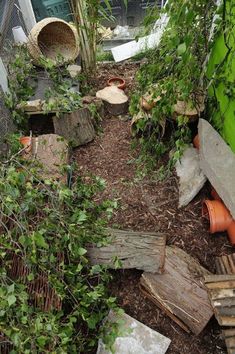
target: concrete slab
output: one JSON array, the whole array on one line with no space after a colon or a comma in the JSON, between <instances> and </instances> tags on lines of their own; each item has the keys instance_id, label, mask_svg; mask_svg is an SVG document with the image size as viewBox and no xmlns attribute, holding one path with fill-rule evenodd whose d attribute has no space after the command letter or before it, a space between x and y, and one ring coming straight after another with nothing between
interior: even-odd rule
<instances>
[{"instance_id":1,"label":"concrete slab","mask_svg":"<svg viewBox=\"0 0 235 354\"><path fill-rule=\"evenodd\" d=\"M199 160L199 155L198 150L192 147L188 147L184 152L182 158L176 164L176 172L179 178L179 207L182 207L188 205L198 193L206 182L206 177L202 171L200 167Z\"/></svg>"},{"instance_id":2,"label":"concrete slab","mask_svg":"<svg viewBox=\"0 0 235 354\"><path fill-rule=\"evenodd\" d=\"M171 342L170 339L153 330L131 317L125 314L118 316L111 312L108 317L108 321L113 322L120 321L119 328L120 336L116 338L114 345L114 353L117 354L165 354ZM105 349L103 342L100 339L97 354L111 354L111 351Z\"/></svg>"},{"instance_id":3,"label":"concrete slab","mask_svg":"<svg viewBox=\"0 0 235 354\"><path fill-rule=\"evenodd\" d=\"M235 218L235 155L230 148L216 130L204 119L200 119L198 131L199 131L200 151L200 165L203 171L225 204L232 214L233 218Z\"/></svg>"}]
</instances>

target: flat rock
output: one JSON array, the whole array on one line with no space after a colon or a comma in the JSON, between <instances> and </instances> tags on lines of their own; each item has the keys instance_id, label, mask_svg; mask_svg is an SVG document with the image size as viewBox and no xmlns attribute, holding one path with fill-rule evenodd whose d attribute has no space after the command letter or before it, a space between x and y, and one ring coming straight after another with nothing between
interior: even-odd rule
<instances>
[{"instance_id":1,"label":"flat rock","mask_svg":"<svg viewBox=\"0 0 235 354\"><path fill-rule=\"evenodd\" d=\"M115 86L108 86L101 90L96 93L96 97L101 99L104 101L109 103L110 104L123 104L127 102L128 100L128 98L124 92L124 91Z\"/></svg>"},{"instance_id":2,"label":"flat rock","mask_svg":"<svg viewBox=\"0 0 235 354\"><path fill-rule=\"evenodd\" d=\"M117 354L165 354L171 342L170 339L153 330L136 320L126 314L121 315L117 316L112 311L108 316L108 321L113 322L120 321L119 328L118 328L120 335L116 339L114 345L114 353ZM111 351L105 349L104 343L100 339L97 354L111 354Z\"/></svg>"},{"instance_id":3,"label":"flat rock","mask_svg":"<svg viewBox=\"0 0 235 354\"><path fill-rule=\"evenodd\" d=\"M62 167L68 164L69 158L68 144L66 140L60 136L55 134L44 134L32 139L32 147L31 154L30 158L34 158L42 165L41 176L44 178L48 178L64 180L67 178L62 171Z\"/></svg>"},{"instance_id":4,"label":"flat rock","mask_svg":"<svg viewBox=\"0 0 235 354\"><path fill-rule=\"evenodd\" d=\"M188 205L198 193L206 182L206 177L202 171L200 167L199 160L199 155L198 150L192 147L188 147L184 152L181 158L176 164L176 172L179 178L179 207L182 207Z\"/></svg>"},{"instance_id":5,"label":"flat rock","mask_svg":"<svg viewBox=\"0 0 235 354\"><path fill-rule=\"evenodd\" d=\"M204 119L200 119L198 131L199 131L200 149L200 166L212 185L219 195L225 204L232 214L233 218L235 218L235 155L217 131Z\"/></svg>"}]
</instances>

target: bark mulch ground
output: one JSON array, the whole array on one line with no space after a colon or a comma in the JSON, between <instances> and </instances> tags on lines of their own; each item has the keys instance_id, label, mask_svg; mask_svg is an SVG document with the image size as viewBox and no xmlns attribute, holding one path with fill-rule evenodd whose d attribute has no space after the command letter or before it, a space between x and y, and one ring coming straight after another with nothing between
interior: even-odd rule
<instances>
[{"instance_id":1,"label":"bark mulch ground","mask_svg":"<svg viewBox=\"0 0 235 354\"><path fill-rule=\"evenodd\" d=\"M208 225L201 215L202 199L209 195L210 188L208 184L193 201L185 209L178 209L178 188L177 179L174 175L163 181L154 180L148 175L140 180L136 175L137 166L133 162L138 156L138 151L131 148L132 139L130 132L130 121L123 121L117 117L105 118L102 124L102 131L93 142L74 151L74 158L79 166L81 174L91 173L106 179L106 190L98 197L102 198L117 199L119 207L114 213L110 225L124 229L151 231L161 230L167 234L167 245L174 244L198 260L202 266L215 273L215 257L232 252L226 234L212 235L208 234ZM167 353L172 354L219 354L226 353L225 345L221 337L221 330L214 317L209 323L202 333L198 336L186 333L140 292L139 283L141 272L136 270L120 271L113 271L113 280L110 286L111 293L117 297L118 304L130 315L146 325L170 338L172 342ZM130 77L128 74L128 65L108 68L99 75L97 87L101 88L105 86L107 73L116 75L121 72L125 74L129 88L133 88L133 78L138 65L129 64Z\"/></svg>"}]
</instances>

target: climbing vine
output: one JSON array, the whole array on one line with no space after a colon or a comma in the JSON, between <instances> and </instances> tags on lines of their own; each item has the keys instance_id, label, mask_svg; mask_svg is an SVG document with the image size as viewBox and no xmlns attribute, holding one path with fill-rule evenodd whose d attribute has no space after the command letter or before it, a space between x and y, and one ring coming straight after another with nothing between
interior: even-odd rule
<instances>
[{"instance_id":1,"label":"climbing vine","mask_svg":"<svg viewBox=\"0 0 235 354\"><path fill-rule=\"evenodd\" d=\"M161 156L164 152L174 149L170 164L173 165L176 160L180 157L185 146L190 141L191 133L189 126L189 120L187 116L174 114L174 107L178 101L186 102L187 106L192 107L197 107L205 93L204 64L209 51L209 38L213 15L215 10L215 5L213 0L206 1L202 0L183 1L181 0L169 0L166 5L164 10L169 17L169 23L158 47L147 52L147 63L142 66L137 74L138 86L137 90L132 97L130 111L134 119L134 123L133 128L135 136L138 137L142 148L142 157L149 159L149 153L155 158ZM145 21L149 27L149 22L155 22L157 18L155 9ZM147 103L151 108L145 109L142 103L144 97L148 98Z\"/></svg>"}]
</instances>

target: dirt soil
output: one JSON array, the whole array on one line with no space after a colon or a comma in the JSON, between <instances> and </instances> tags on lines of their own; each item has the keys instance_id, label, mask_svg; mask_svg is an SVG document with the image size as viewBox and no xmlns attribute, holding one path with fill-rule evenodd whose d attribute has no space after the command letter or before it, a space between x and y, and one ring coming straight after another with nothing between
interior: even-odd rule
<instances>
[{"instance_id":1,"label":"dirt soil","mask_svg":"<svg viewBox=\"0 0 235 354\"><path fill-rule=\"evenodd\" d=\"M186 208L178 209L178 186L177 179L174 175L163 181L159 182L146 175L142 180L137 178L136 165L133 161L138 155L138 151L131 148L132 138L130 132L130 120L124 121L119 117L110 117L104 119L102 123L103 132L91 143L75 150L74 157L78 164L82 174L91 173L106 179L106 189L100 198L117 199L119 207L114 213L110 225L124 229L151 231L159 230L166 233L168 245L175 245L197 259L201 264L211 272L215 272L215 257L232 252L226 234L212 235L208 234L208 225L201 215L202 199L209 195L210 185L206 185L200 193ZM141 272L136 270L113 271L113 280L110 286L111 294L117 297L118 304L131 316L153 329L172 339L168 354L219 354L226 353L225 344L221 337L221 330L214 317L209 323L202 333L198 336L186 333L140 292L139 283ZM134 88L134 75L139 65L133 64L101 67L97 81L93 83L99 89L104 87L108 78L112 76L124 76L127 82L127 93Z\"/></svg>"}]
</instances>

